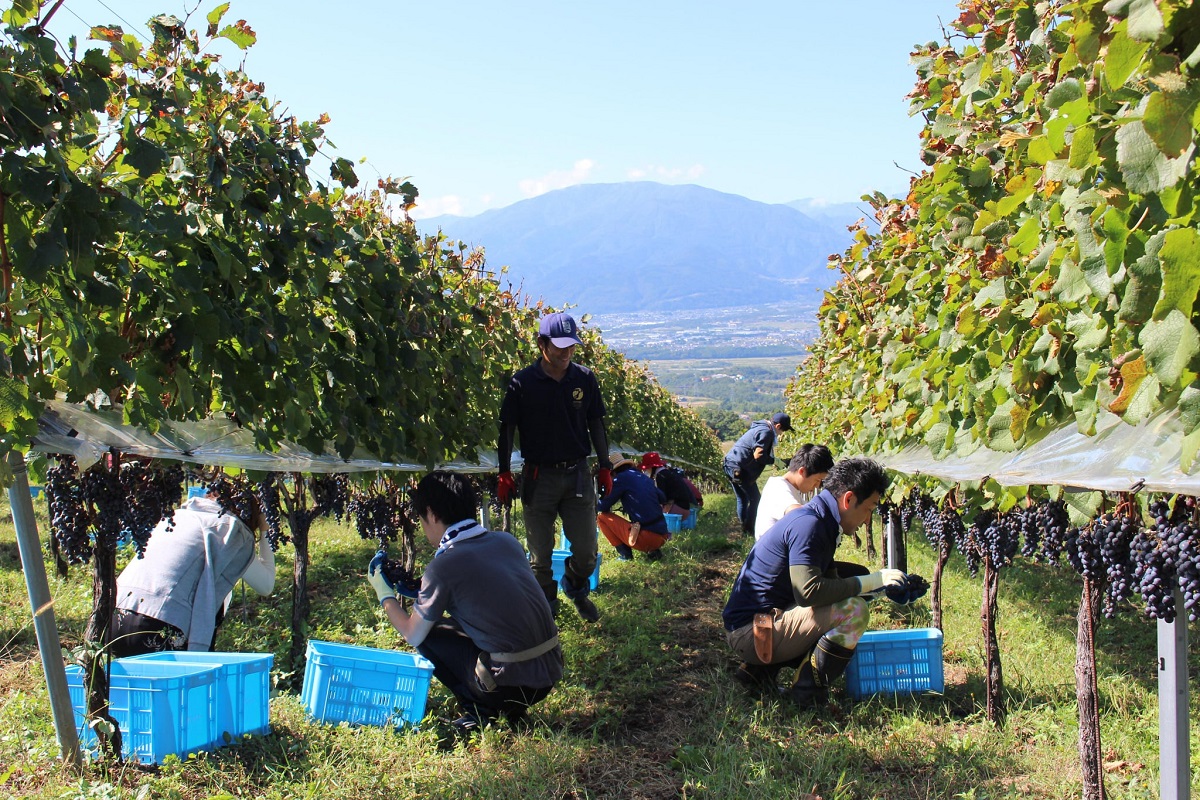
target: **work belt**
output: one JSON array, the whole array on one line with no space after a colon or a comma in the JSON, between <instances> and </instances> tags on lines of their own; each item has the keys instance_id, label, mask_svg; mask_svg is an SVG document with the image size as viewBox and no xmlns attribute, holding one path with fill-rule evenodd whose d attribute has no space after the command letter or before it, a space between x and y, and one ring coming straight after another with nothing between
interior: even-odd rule
<instances>
[{"instance_id":1,"label":"work belt","mask_svg":"<svg viewBox=\"0 0 1200 800\"><path fill-rule=\"evenodd\" d=\"M548 463L540 463L532 465L544 469L567 470L572 470L578 468L581 464L585 463L586 459L580 458L564 461Z\"/></svg>"},{"instance_id":2,"label":"work belt","mask_svg":"<svg viewBox=\"0 0 1200 800\"><path fill-rule=\"evenodd\" d=\"M490 660L494 663L513 663L531 660L548 652L558 646L560 637L556 634L548 640L538 645L521 651L513 652L489 653ZM489 668L480 657L476 662L475 672L476 678L486 691L494 691L497 686Z\"/></svg>"}]
</instances>

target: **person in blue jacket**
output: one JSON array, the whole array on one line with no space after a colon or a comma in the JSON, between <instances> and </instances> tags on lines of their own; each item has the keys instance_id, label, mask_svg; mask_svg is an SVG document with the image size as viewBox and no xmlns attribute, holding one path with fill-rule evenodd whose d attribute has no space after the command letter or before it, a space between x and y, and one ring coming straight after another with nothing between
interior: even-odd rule
<instances>
[{"instance_id":1,"label":"person in blue jacket","mask_svg":"<svg viewBox=\"0 0 1200 800\"><path fill-rule=\"evenodd\" d=\"M753 535L760 493L757 481L763 470L774 461L774 448L778 434L792 430L790 416L783 412L775 414L770 420L759 420L752 423L750 429L738 439L725 456L724 469L732 484L736 499L738 516L744 535Z\"/></svg>"},{"instance_id":2,"label":"person in blue jacket","mask_svg":"<svg viewBox=\"0 0 1200 800\"><path fill-rule=\"evenodd\" d=\"M618 453L613 453L609 456L613 464L613 490L602 498L597 506L597 523L600 530L616 550L620 560L632 560L634 550L645 552L648 560L661 559L661 548L670 537L662 507L666 502L666 496L656 485L653 479L643 473L634 462ZM619 501L629 519L613 513L609 510Z\"/></svg>"}]
</instances>

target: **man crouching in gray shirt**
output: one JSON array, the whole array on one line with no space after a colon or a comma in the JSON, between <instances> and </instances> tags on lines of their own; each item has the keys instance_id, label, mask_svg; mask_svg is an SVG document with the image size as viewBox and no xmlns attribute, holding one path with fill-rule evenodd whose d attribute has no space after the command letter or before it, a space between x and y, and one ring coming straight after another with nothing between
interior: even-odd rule
<instances>
[{"instance_id":1,"label":"man crouching in gray shirt","mask_svg":"<svg viewBox=\"0 0 1200 800\"><path fill-rule=\"evenodd\" d=\"M487 531L474 519L479 499L470 482L461 474L435 470L419 482L412 501L427 540L438 549L424 571L412 614L405 611L383 573L383 554L377 554L368 568L368 577L392 626L434 666L434 676L458 698L464 715L452 724L458 733L466 733L503 715L512 723L520 720L530 706L543 699L562 676L563 658L550 605L530 570L528 559L520 543L508 533Z\"/></svg>"}]
</instances>

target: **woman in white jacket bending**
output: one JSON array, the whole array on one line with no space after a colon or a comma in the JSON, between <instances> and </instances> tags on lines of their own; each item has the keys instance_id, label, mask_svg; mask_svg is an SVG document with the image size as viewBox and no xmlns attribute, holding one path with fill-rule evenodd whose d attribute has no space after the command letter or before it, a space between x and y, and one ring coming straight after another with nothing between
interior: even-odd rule
<instances>
[{"instance_id":1,"label":"woman in white jacket bending","mask_svg":"<svg viewBox=\"0 0 1200 800\"><path fill-rule=\"evenodd\" d=\"M142 556L133 559L118 577L116 606L111 631L111 654L116 657L171 650L210 651L214 646L217 627L223 619L225 600L239 580L243 580L257 593L266 597L274 590L275 566L272 549L264 531L267 523L256 501L245 521L222 509L212 495L190 498L175 512L171 529L165 519L153 531Z\"/></svg>"}]
</instances>

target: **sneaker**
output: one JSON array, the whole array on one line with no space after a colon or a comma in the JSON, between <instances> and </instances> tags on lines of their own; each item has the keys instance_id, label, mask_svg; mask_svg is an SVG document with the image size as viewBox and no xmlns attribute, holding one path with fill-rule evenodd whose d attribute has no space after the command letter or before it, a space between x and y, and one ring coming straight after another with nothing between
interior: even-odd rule
<instances>
[{"instance_id":1,"label":"sneaker","mask_svg":"<svg viewBox=\"0 0 1200 800\"><path fill-rule=\"evenodd\" d=\"M652 562L656 562L662 559L663 555L661 549L656 549L646 553L645 559Z\"/></svg>"},{"instance_id":2,"label":"sneaker","mask_svg":"<svg viewBox=\"0 0 1200 800\"><path fill-rule=\"evenodd\" d=\"M580 597L574 598L573 602L581 618L585 621L591 623L597 622L600 617L599 610L590 598L585 595Z\"/></svg>"},{"instance_id":3,"label":"sneaker","mask_svg":"<svg viewBox=\"0 0 1200 800\"><path fill-rule=\"evenodd\" d=\"M616 554L619 561L629 561L633 559L633 550L629 545L619 544L615 546Z\"/></svg>"}]
</instances>

